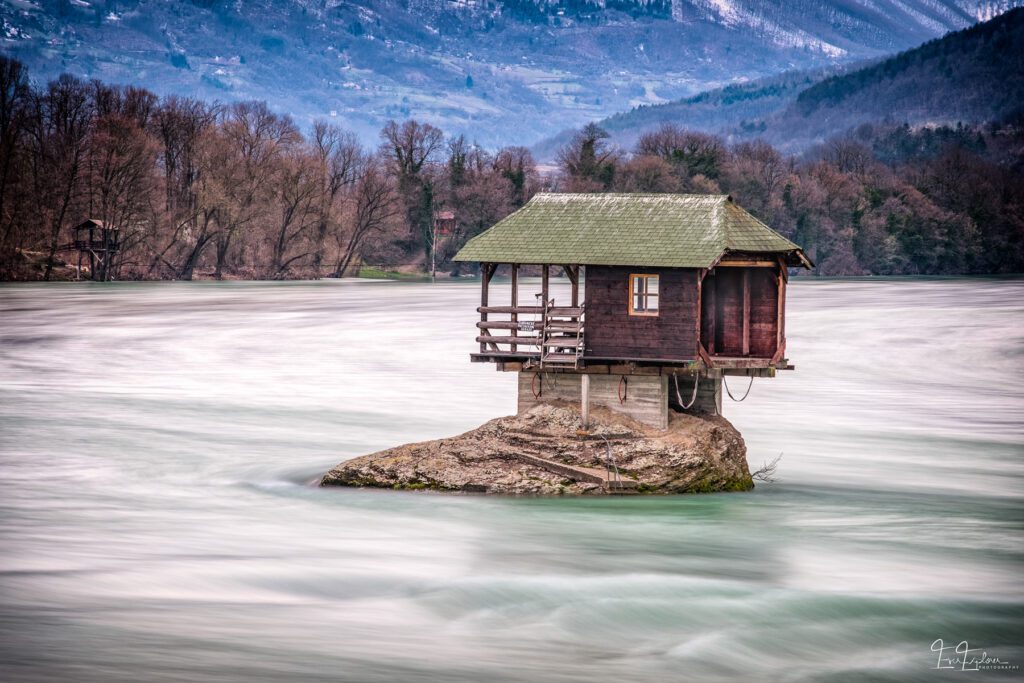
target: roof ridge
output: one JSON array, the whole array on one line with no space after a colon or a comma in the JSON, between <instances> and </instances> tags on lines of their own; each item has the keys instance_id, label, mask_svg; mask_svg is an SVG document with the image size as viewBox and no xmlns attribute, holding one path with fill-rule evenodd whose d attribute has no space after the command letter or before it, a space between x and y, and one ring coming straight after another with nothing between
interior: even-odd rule
<instances>
[{"instance_id":1,"label":"roof ridge","mask_svg":"<svg viewBox=\"0 0 1024 683\"><path fill-rule=\"evenodd\" d=\"M538 193L526 205L503 219L490 229L470 239L454 258L458 261L537 263L565 263L702 268L710 267L727 251L788 254L795 261L798 247L756 219L725 194L599 193Z\"/></svg>"},{"instance_id":2,"label":"roof ridge","mask_svg":"<svg viewBox=\"0 0 1024 683\"><path fill-rule=\"evenodd\" d=\"M656 198L660 199L683 198L697 198L713 200L721 202L732 201L731 195L724 193L657 193L603 192L538 192L530 200L543 197L586 198Z\"/></svg>"}]
</instances>

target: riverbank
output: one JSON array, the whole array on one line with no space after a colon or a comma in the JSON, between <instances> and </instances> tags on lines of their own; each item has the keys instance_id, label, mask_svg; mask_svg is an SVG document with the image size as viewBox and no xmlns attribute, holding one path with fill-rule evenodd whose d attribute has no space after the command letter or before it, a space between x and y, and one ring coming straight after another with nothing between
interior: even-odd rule
<instances>
[{"instance_id":1,"label":"riverbank","mask_svg":"<svg viewBox=\"0 0 1024 683\"><path fill-rule=\"evenodd\" d=\"M0 274L0 282L46 282L46 267L49 259L46 252L17 250L10 271ZM346 278L416 282L430 281L431 276L417 265L393 267L373 265L363 265L345 274ZM271 277L254 271L241 273L235 272L225 273L219 278L211 271L196 270L190 281L298 281L315 279L314 273L303 269L286 273L278 277ZM77 252L72 252L73 256L69 257L66 251L54 257L49 281L62 282L90 279L87 257L79 274L77 266ZM175 278L157 277L129 277L123 281L175 281ZM434 279L446 279L459 276L446 272L438 272ZM332 275L325 273L319 279L330 279Z\"/></svg>"}]
</instances>

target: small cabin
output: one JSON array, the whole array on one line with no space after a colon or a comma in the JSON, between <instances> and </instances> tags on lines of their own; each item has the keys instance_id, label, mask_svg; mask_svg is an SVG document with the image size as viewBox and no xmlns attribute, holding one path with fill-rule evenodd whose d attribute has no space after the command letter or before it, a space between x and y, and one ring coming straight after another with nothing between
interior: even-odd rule
<instances>
[{"instance_id":1,"label":"small cabin","mask_svg":"<svg viewBox=\"0 0 1024 683\"><path fill-rule=\"evenodd\" d=\"M90 278L103 281L109 279L113 257L120 249L119 230L96 219L88 219L72 228L73 237L71 247L79 251L77 273L81 274L83 257L88 257Z\"/></svg>"},{"instance_id":2,"label":"small cabin","mask_svg":"<svg viewBox=\"0 0 1024 683\"><path fill-rule=\"evenodd\" d=\"M455 212L448 210L444 210L436 212L434 220L434 225L435 235L444 236L449 236L455 234L457 230L457 222Z\"/></svg>"},{"instance_id":3,"label":"small cabin","mask_svg":"<svg viewBox=\"0 0 1024 683\"><path fill-rule=\"evenodd\" d=\"M609 194L548 194L537 194L528 204L468 242L454 260L480 263L482 285L474 362L495 363L499 370L520 372L520 407L541 399L548 384L548 398L574 400L596 384L599 402L626 413L630 395L647 398L647 406L634 413L644 422L665 426L669 407L721 412L721 379L728 375L767 377L792 368L786 357L785 318L786 286L790 269L812 266L801 249L723 195ZM500 267L511 279L508 302L491 300L491 282ZM522 273L539 271L540 287L533 300L523 304ZM551 273L564 273L570 284L562 299L552 296ZM551 385L562 386L564 396L552 396Z\"/></svg>"},{"instance_id":4,"label":"small cabin","mask_svg":"<svg viewBox=\"0 0 1024 683\"><path fill-rule=\"evenodd\" d=\"M89 219L72 228L74 248L83 251L117 251L119 247L119 230L105 225L104 221L93 219Z\"/></svg>"}]
</instances>

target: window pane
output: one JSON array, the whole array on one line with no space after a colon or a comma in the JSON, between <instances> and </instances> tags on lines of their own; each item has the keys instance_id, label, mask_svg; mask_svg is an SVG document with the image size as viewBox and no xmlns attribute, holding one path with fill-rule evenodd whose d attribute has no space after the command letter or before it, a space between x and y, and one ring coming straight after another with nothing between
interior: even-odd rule
<instances>
[{"instance_id":1,"label":"window pane","mask_svg":"<svg viewBox=\"0 0 1024 683\"><path fill-rule=\"evenodd\" d=\"M637 314L658 315L659 275L630 274L630 312Z\"/></svg>"}]
</instances>

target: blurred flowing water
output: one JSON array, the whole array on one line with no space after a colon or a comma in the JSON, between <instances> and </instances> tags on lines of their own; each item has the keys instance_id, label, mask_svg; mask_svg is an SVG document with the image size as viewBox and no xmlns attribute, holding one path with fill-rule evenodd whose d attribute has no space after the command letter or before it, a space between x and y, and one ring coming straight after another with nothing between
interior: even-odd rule
<instances>
[{"instance_id":1,"label":"blurred flowing water","mask_svg":"<svg viewBox=\"0 0 1024 683\"><path fill-rule=\"evenodd\" d=\"M1015 665L1024 665L1024 555L1022 379L1024 280L797 280L790 289L788 331L794 372L755 382L749 400L724 407L746 438L752 468L782 452L778 480L749 494L588 499L509 499L429 493L319 489L309 483L338 461L400 443L456 434L515 409L514 375L469 363L478 294L476 282L179 283L10 285L0 288L0 679L5 681L334 680L374 681L693 680L934 680L932 641L967 642Z\"/></svg>"}]
</instances>

